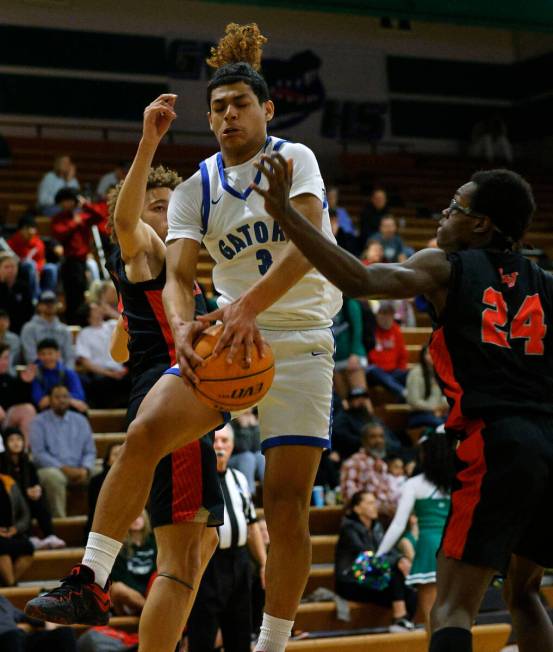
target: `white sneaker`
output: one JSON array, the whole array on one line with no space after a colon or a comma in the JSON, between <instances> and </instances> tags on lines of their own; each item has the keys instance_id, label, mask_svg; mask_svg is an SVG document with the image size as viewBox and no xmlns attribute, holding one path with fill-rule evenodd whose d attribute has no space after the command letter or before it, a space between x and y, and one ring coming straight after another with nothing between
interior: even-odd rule
<instances>
[{"instance_id":1,"label":"white sneaker","mask_svg":"<svg viewBox=\"0 0 553 652\"><path fill-rule=\"evenodd\" d=\"M55 535L51 534L43 540L44 547L51 549L57 549L66 547L67 543Z\"/></svg>"},{"instance_id":2,"label":"white sneaker","mask_svg":"<svg viewBox=\"0 0 553 652\"><path fill-rule=\"evenodd\" d=\"M29 538L29 539L33 546L35 550L40 550L46 547L44 544L45 540L43 540L37 537L34 536Z\"/></svg>"}]
</instances>

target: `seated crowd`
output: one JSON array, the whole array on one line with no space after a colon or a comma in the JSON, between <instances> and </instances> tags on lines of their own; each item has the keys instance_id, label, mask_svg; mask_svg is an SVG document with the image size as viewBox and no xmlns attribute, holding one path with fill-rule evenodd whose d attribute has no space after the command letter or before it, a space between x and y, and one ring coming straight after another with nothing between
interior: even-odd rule
<instances>
[{"instance_id":1,"label":"seated crowd","mask_svg":"<svg viewBox=\"0 0 553 652\"><path fill-rule=\"evenodd\" d=\"M121 446L111 445L100 463L88 417L91 408L125 408L130 385L127 368L110 357L111 337L118 317L117 296L112 282L102 280L93 250L93 235L108 249L105 194L124 177L127 166L123 162L101 180L94 202L81 196L74 163L69 156L59 156L39 185L38 214L50 217L52 238L41 239L33 212L23 216L8 241L10 250L0 251L0 431L0 585L15 585L31 564L34 551L66 545L55 533L52 519L68 515L68 490L88 492L89 526L101 485ZM416 324L413 301L363 301L345 297L343 307L333 322L336 345L335 391L332 448L324 453L316 483L323 488L323 501L347 504L336 555L336 594L346 599L391 607L396 630L411 630L416 598L406 581L414 555L404 552L416 542L416 526L411 523L388 556L392 574L384 591L366 587L352 577L352 564L360 552L376 553L395 514L406 482L420 462L418 449L404 431L393 431L375 408L375 397L383 395L388 403L409 403L408 428L438 428L447 417L447 405L437 384L427 346L421 347L419 363L410 367L402 327ZM328 195L333 230L340 244L368 264L403 261L411 252L398 235L396 221L389 209L386 190L376 187L357 221L338 202L338 189L330 188ZM117 614L140 614L155 566L155 547L146 512L132 525L114 572L114 609ZM233 420L233 453L227 466L242 473L250 495L259 497L265 467L256 412L250 409ZM9 618L18 623L22 615L14 611Z\"/></svg>"}]
</instances>

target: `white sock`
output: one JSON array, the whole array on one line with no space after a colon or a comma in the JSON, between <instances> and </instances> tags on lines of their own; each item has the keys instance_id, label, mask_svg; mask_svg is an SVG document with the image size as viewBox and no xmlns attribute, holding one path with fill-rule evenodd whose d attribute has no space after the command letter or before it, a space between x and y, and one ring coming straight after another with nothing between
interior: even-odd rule
<instances>
[{"instance_id":1,"label":"white sock","mask_svg":"<svg viewBox=\"0 0 553 652\"><path fill-rule=\"evenodd\" d=\"M273 617L264 612L259 638L255 648L255 652L285 652L285 648L291 633L294 621L291 621Z\"/></svg>"},{"instance_id":2,"label":"white sock","mask_svg":"<svg viewBox=\"0 0 553 652\"><path fill-rule=\"evenodd\" d=\"M92 569L95 575L95 582L103 589L111 572L117 556L122 546L122 543L113 539L98 533L90 532L88 538L86 549L83 558L82 563Z\"/></svg>"}]
</instances>

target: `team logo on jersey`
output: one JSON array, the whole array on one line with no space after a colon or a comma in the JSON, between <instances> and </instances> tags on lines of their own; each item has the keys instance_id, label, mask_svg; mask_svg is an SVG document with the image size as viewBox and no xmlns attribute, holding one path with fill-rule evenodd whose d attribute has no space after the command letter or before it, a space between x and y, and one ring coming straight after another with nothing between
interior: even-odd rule
<instances>
[{"instance_id":1,"label":"team logo on jersey","mask_svg":"<svg viewBox=\"0 0 553 652\"><path fill-rule=\"evenodd\" d=\"M511 288L515 286L519 273L515 272L506 274L503 273L503 268L499 268L499 273L501 277L501 282Z\"/></svg>"}]
</instances>

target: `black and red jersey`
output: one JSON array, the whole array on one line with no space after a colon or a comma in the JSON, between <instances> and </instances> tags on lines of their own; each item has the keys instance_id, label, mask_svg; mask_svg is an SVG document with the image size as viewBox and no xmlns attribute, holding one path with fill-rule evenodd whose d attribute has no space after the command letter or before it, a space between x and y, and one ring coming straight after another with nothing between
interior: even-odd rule
<instances>
[{"instance_id":1,"label":"black and red jersey","mask_svg":"<svg viewBox=\"0 0 553 652\"><path fill-rule=\"evenodd\" d=\"M164 365L168 368L175 363L175 348L169 323L165 314L162 299L162 293L166 280L165 262L157 278L142 282L132 283L127 278L119 247L114 247L106 266L116 286L129 337L129 363L133 381L140 375L158 365ZM195 314L206 314L207 310L205 300L199 287L196 282L194 286L195 304Z\"/></svg>"},{"instance_id":2,"label":"black and red jersey","mask_svg":"<svg viewBox=\"0 0 553 652\"><path fill-rule=\"evenodd\" d=\"M431 340L430 349L436 373L451 407L447 427L463 431L467 420L488 414L529 412L553 414L553 277L517 253L477 249L471 249L448 255L452 270L446 307L437 323Z\"/></svg>"}]
</instances>

